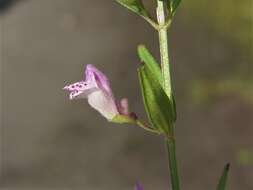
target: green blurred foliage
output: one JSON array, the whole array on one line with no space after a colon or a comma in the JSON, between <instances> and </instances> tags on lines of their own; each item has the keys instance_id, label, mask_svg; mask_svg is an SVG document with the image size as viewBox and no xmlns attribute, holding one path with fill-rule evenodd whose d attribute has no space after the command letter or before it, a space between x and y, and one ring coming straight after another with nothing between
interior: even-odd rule
<instances>
[{"instance_id":1,"label":"green blurred foliage","mask_svg":"<svg viewBox=\"0 0 253 190\"><path fill-rule=\"evenodd\" d=\"M242 99L246 102L252 105L253 105L253 90L252 86L253 82L253 78L251 79L246 80L241 78L229 78L231 79L209 80L196 80L191 82L188 89L191 94L190 95L193 101L197 104L208 104L213 102L211 101L221 96L233 95L237 96Z\"/></svg>"},{"instance_id":2,"label":"green blurred foliage","mask_svg":"<svg viewBox=\"0 0 253 190\"><path fill-rule=\"evenodd\" d=\"M187 91L190 93L190 96L195 103L202 104L208 104L213 102L211 101L221 96L234 95L244 100L253 106L253 73L250 69L252 69L253 55L253 4L252 0L237 1L235 0L211 1L207 0L193 0L191 1L183 1L184 12L185 16L184 17L189 23L194 24L205 25L209 32L218 39L222 39L230 44L231 44L231 50L235 48L237 53L233 59L237 62L234 69L230 69L230 63L226 62L222 63L227 65L228 69L220 72L212 77L204 77L195 79L189 82Z\"/></svg>"},{"instance_id":3,"label":"green blurred foliage","mask_svg":"<svg viewBox=\"0 0 253 190\"><path fill-rule=\"evenodd\" d=\"M211 21L208 23L212 29L216 32L225 37L229 38L243 48L248 50L249 52L253 52L253 12L252 14L253 5L252 0L245 0L241 1L235 0L209 1L211 0L194 0L190 1L183 1L183 5L188 8L185 10L188 14L192 14L190 18L198 17L198 21L200 19ZM250 56L253 58L253 55Z\"/></svg>"},{"instance_id":4,"label":"green blurred foliage","mask_svg":"<svg viewBox=\"0 0 253 190\"><path fill-rule=\"evenodd\" d=\"M241 165L247 166L252 165L253 165L253 152L247 149L241 149L243 150L239 150L236 156L237 158L237 162Z\"/></svg>"}]
</instances>

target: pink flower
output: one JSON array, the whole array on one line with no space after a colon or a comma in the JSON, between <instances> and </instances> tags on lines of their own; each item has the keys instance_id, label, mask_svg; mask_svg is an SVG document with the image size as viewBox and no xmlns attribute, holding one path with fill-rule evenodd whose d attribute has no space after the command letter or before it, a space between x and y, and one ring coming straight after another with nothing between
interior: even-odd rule
<instances>
[{"instance_id":1,"label":"pink flower","mask_svg":"<svg viewBox=\"0 0 253 190\"><path fill-rule=\"evenodd\" d=\"M92 107L102 114L106 118L110 121L114 120L116 118L129 118L131 117L129 113L128 106L128 100L123 98L120 102L116 102L116 101L112 92L109 81L105 75L95 67L90 64L86 66L85 75L84 79L78 82L66 86L62 89L69 91L70 92L69 99L87 98L90 105Z\"/></svg>"}]
</instances>

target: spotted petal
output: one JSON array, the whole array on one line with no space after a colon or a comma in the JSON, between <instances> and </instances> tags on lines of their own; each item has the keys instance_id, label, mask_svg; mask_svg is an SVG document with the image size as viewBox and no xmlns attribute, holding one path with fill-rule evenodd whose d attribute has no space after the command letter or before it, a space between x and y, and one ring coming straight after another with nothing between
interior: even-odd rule
<instances>
[{"instance_id":1,"label":"spotted petal","mask_svg":"<svg viewBox=\"0 0 253 190\"><path fill-rule=\"evenodd\" d=\"M93 83L89 83L84 81L79 81L81 82L77 82L66 86L62 89L69 91L70 93L69 97L71 100L74 99L82 98L86 98L89 94L98 90L97 86Z\"/></svg>"},{"instance_id":2,"label":"spotted petal","mask_svg":"<svg viewBox=\"0 0 253 190\"><path fill-rule=\"evenodd\" d=\"M87 98L90 105L99 112L105 117L109 120L112 120L115 116L119 114L119 112L114 98L110 87L110 84L106 76L100 71L92 65L88 65L86 66L85 75L85 80L80 81L66 86L63 88L71 93L70 94L69 96L72 101L72 99L83 98Z\"/></svg>"}]
</instances>

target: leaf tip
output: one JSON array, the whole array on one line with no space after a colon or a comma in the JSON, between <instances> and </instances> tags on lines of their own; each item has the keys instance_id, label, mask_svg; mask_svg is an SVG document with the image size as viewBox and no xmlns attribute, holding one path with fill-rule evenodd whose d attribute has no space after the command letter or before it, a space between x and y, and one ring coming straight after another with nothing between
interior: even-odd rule
<instances>
[{"instance_id":1,"label":"leaf tip","mask_svg":"<svg viewBox=\"0 0 253 190\"><path fill-rule=\"evenodd\" d=\"M229 163L228 162L225 166L225 170L228 171L229 171L231 164Z\"/></svg>"},{"instance_id":2,"label":"leaf tip","mask_svg":"<svg viewBox=\"0 0 253 190\"><path fill-rule=\"evenodd\" d=\"M144 46L146 45L140 44L139 44L137 48L138 53L140 54L141 52L142 51L147 48Z\"/></svg>"},{"instance_id":3,"label":"leaf tip","mask_svg":"<svg viewBox=\"0 0 253 190\"><path fill-rule=\"evenodd\" d=\"M142 62L144 62L145 58L145 56L148 52L149 53L145 45L141 44L139 45L138 45L137 49L138 55Z\"/></svg>"}]
</instances>

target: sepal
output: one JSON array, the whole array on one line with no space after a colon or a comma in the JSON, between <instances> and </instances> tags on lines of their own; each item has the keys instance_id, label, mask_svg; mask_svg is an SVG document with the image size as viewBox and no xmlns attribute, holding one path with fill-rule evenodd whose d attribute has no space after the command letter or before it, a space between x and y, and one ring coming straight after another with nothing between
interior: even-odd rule
<instances>
[{"instance_id":1,"label":"sepal","mask_svg":"<svg viewBox=\"0 0 253 190\"><path fill-rule=\"evenodd\" d=\"M111 120L109 121L112 122L122 124L136 124L136 122L135 118L133 118L129 116L125 115L119 115L121 114L117 115Z\"/></svg>"}]
</instances>

